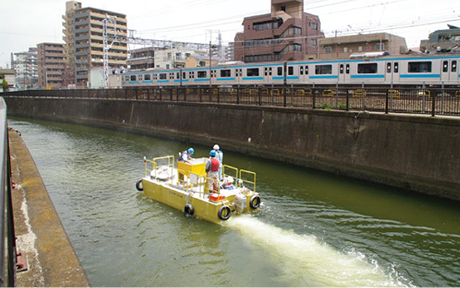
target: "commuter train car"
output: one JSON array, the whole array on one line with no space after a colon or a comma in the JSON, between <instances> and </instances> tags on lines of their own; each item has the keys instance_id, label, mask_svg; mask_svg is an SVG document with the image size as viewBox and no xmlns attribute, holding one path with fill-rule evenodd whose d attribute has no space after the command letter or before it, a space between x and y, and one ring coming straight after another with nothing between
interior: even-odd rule
<instances>
[{"instance_id":1,"label":"commuter train car","mask_svg":"<svg viewBox=\"0 0 460 288\"><path fill-rule=\"evenodd\" d=\"M460 63L460 55L451 54L445 55L389 56L378 57L374 54L370 57L364 53L361 58L295 61L287 62L256 63L252 64L237 63L223 64L210 67L187 68L167 70L160 69L123 73L122 78L122 87L143 86L198 86L207 87L211 85L216 87L223 86L246 86L317 85L348 85L357 86L361 85L372 86L431 86L460 87L460 71L458 67Z\"/></svg>"}]
</instances>

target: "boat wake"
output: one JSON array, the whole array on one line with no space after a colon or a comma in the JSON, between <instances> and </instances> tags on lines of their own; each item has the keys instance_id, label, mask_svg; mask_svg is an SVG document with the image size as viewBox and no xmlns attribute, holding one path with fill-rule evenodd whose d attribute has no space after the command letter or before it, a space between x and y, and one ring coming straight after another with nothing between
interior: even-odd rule
<instances>
[{"instance_id":1,"label":"boat wake","mask_svg":"<svg viewBox=\"0 0 460 288\"><path fill-rule=\"evenodd\" d=\"M244 238L249 239L255 244L265 248L271 260L279 265L282 272L282 281L289 283L293 286L385 286L399 286L393 280L382 271L376 263L372 264L368 263L363 255L355 254L344 254L337 251L332 247L319 241L313 236L303 235L299 235L291 231L284 230L269 224L264 223L256 218L246 215L242 215L224 223L224 225L238 231Z\"/></svg>"}]
</instances>

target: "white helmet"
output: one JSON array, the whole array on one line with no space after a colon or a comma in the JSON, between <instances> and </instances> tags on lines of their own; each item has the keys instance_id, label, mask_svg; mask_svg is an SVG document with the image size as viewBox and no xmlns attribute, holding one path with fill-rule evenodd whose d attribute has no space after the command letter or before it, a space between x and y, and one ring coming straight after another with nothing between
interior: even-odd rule
<instances>
[{"instance_id":1,"label":"white helmet","mask_svg":"<svg viewBox=\"0 0 460 288\"><path fill-rule=\"evenodd\" d=\"M213 148L215 150L219 150L220 149L219 145L215 144Z\"/></svg>"}]
</instances>

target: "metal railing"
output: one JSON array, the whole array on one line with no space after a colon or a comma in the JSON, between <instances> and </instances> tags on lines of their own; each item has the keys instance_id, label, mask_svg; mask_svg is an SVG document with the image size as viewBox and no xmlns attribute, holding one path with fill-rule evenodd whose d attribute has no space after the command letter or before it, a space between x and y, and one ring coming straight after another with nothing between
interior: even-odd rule
<instances>
[{"instance_id":1,"label":"metal railing","mask_svg":"<svg viewBox=\"0 0 460 288\"><path fill-rule=\"evenodd\" d=\"M10 157L8 132L7 121L7 109L6 104L3 98L0 98L0 145L1 149L0 158L0 162L2 170L0 177L0 208L1 206L0 217L1 228L0 235L0 285L3 286L12 287L16 286L16 259L17 255L13 213L12 196L11 192L12 188Z\"/></svg>"},{"instance_id":2,"label":"metal railing","mask_svg":"<svg viewBox=\"0 0 460 288\"><path fill-rule=\"evenodd\" d=\"M341 87L337 86L327 87L295 86L291 85L279 87L211 87L138 87L119 89L85 89L63 90L30 90L11 92L6 92L0 95L6 98L21 98L25 97L42 98L92 99L184 102L268 106L332 110L359 111L364 110L389 113L424 114L434 116L438 115L451 116L460 116L460 88L389 88Z\"/></svg>"}]
</instances>

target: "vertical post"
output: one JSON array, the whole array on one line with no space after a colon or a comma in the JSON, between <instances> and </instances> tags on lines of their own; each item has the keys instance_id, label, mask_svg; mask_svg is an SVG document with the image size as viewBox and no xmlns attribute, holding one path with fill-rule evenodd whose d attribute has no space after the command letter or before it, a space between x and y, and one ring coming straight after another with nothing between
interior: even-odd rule
<instances>
[{"instance_id":1,"label":"vertical post","mask_svg":"<svg viewBox=\"0 0 460 288\"><path fill-rule=\"evenodd\" d=\"M237 103L235 104L239 104L240 102L240 86L238 86L237 89Z\"/></svg>"},{"instance_id":2,"label":"vertical post","mask_svg":"<svg viewBox=\"0 0 460 288\"><path fill-rule=\"evenodd\" d=\"M286 91L286 87L283 87L283 100L284 104L283 102L283 107L286 107L287 105L287 100Z\"/></svg>"},{"instance_id":3,"label":"vertical post","mask_svg":"<svg viewBox=\"0 0 460 288\"><path fill-rule=\"evenodd\" d=\"M316 107L316 92L313 86L312 93L312 109L315 109ZM347 97L347 104L348 102L348 95Z\"/></svg>"},{"instance_id":4,"label":"vertical post","mask_svg":"<svg viewBox=\"0 0 460 288\"><path fill-rule=\"evenodd\" d=\"M262 106L262 100L261 89L259 86L258 90L259 102L259 106Z\"/></svg>"},{"instance_id":5,"label":"vertical post","mask_svg":"<svg viewBox=\"0 0 460 288\"><path fill-rule=\"evenodd\" d=\"M389 91L390 90L386 89L386 95L385 110L385 114L388 114L389 112Z\"/></svg>"},{"instance_id":6,"label":"vertical post","mask_svg":"<svg viewBox=\"0 0 460 288\"><path fill-rule=\"evenodd\" d=\"M349 90L347 87L346 94L346 111L349 111Z\"/></svg>"},{"instance_id":7,"label":"vertical post","mask_svg":"<svg viewBox=\"0 0 460 288\"><path fill-rule=\"evenodd\" d=\"M435 100L436 96L436 91L435 94L434 92L432 96L431 94L432 98L431 96L432 100L432 111L431 116L434 117L435 117L435 113L436 105L435 106L436 98Z\"/></svg>"}]
</instances>

